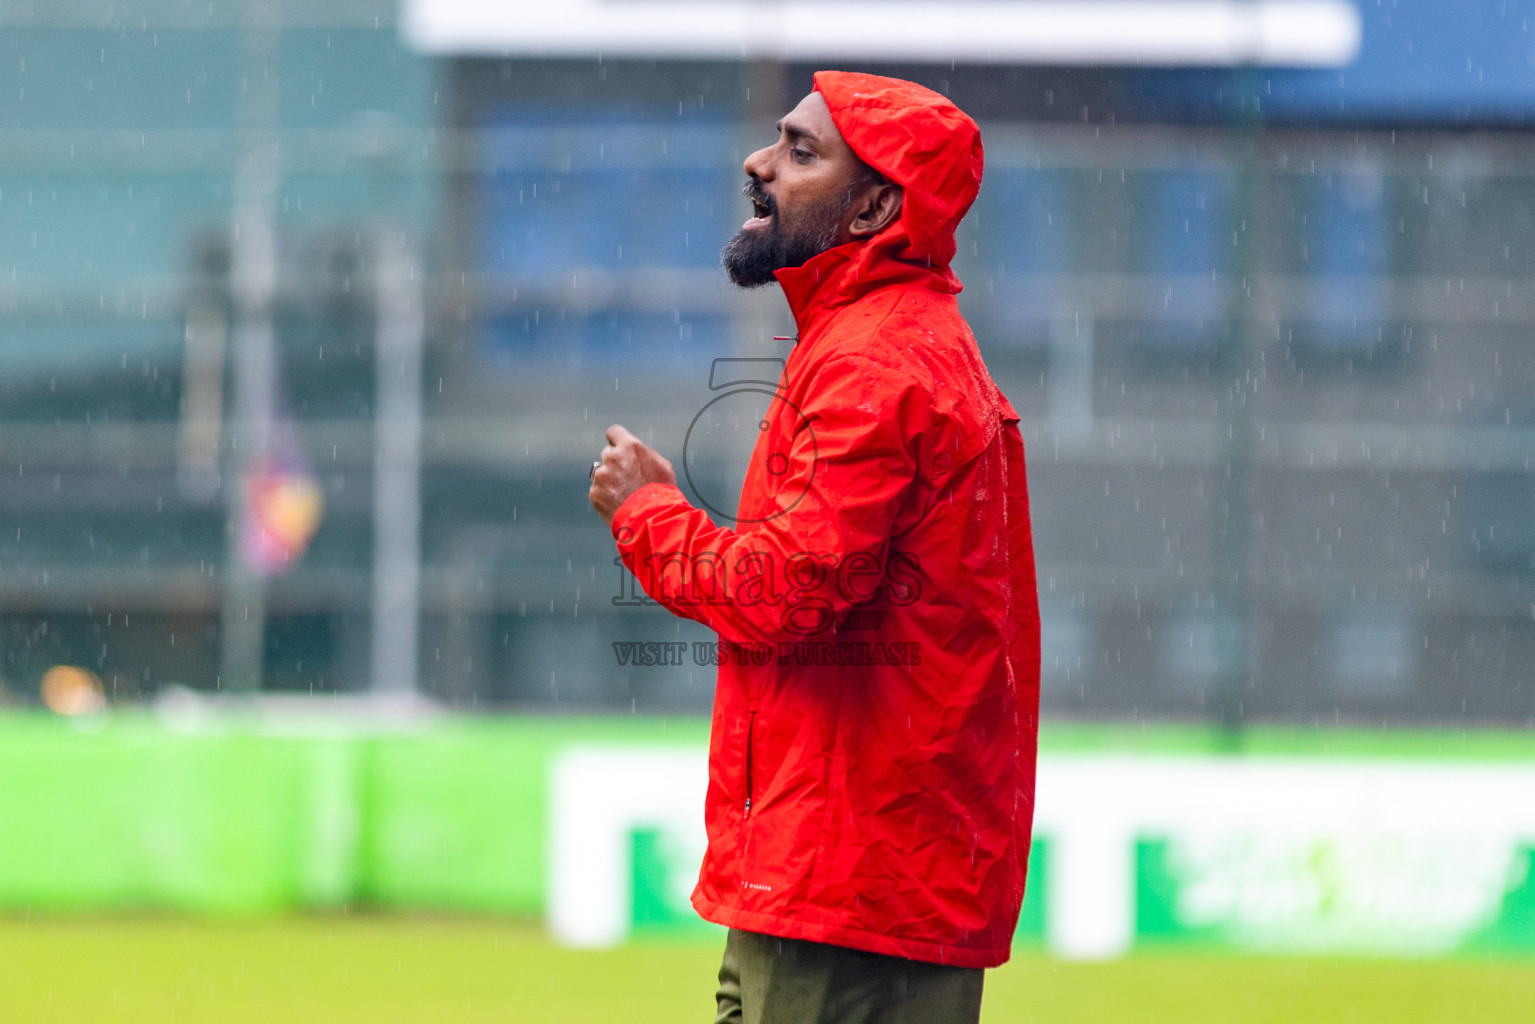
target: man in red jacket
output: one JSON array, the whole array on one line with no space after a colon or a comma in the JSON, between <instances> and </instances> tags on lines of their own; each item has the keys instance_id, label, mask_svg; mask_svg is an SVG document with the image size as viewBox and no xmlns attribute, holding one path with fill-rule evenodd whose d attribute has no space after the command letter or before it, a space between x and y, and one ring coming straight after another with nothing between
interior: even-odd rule
<instances>
[{"instance_id":1,"label":"man in red jacket","mask_svg":"<svg viewBox=\"0 0 1535 1024\"><path fill-rule=\"evenodd\" d=\"M980 189L982 146L975 123L942 96L906 81L821 71L812 93L778 124L779 139L744 162L754 215L724 250L725 269L738 285L780 284L799 332L748 466L735 529L719 526L681 494L669 462L616 424L593 472L590 500L612 530L624 563L656 601L715 630L720 638L705 814L709 845L692 901L702 917L729 927L718 997L719 1021L975 1022L979 1014L983 969L1007 960L1023 894L1032 820L1038 700L1039 624L1023 449L1015 411L993 383L955 302L954 231Z\"/></svg>"}]
</instances>

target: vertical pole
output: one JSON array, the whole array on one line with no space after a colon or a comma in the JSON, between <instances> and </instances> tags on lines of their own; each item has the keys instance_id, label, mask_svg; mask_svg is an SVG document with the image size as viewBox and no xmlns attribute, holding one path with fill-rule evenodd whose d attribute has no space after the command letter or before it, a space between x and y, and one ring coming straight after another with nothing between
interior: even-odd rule
<instances>
[{"instance_id":1,"label":"vertical pole","mask_svg":"<svg viewBox=\"0 0 1535 1024\"><path fill-rule=\"evenodd\" d=\"M221 467L224 408L225 365L228 337L223 289L200 280L188 293L183 357L181 418L177 441L177 481L180 492L192 501L205 502L218 498L222 481Z\"/></svg>"},{"instance_id":2,"label":"vertical pole","mask_svg":"<svg viewBox=\"0 0 1535 1024\"><path fill-rule=\"evenodd\" d=\"M373 605L372 613L371 684L375 694L405 699L416 694L419 644L422 390L424 321L422 277L403 231L384 230L378 246L377 285Z\"/></svg>"},{"instance_id":3,"label":"vertical pole","mask_svg":"<svg viewBox=\"0 0 1535 1024\"><path fill-rule=\"evenodd\" d=\"M243 148L235 183L234 230L230 279L233 296L234 420L227 470L223 476L226 511L226 560L221 617L220 686L230 693L252 693L261 687L266 615L266 584L259 572L242 559L241 545L251 512L244 488L245 473L269 453L276 385L276 349L272 314L278 275L273 205L278 181L278 60L281 19L279 0L248 0L241 35L243 87L239 113Z\"/></svg>"},{"instance_id":4,"label":"vertical pole","mask_svg":"<svg viewBox=\"0 0 1535 1024\"><path fill-rule=\"evenodd\" d=\"M1231 749L1241 747L1248 689L1253 678L1254 600L1253 473L1259 320L1256 309L1258 263L1257 242L1262 135L1258 59L1262 44L1258 5L1248 2L1241 7L1251 36L1243 62L1234 75L1235 105L1228 128L1234 175L1230 306L1231 336L1223 360L1226 382L1218 404L1222 446L1217 471L1215 625L1218 671L1212 703L1218 729Z\"/></svg>"}]
</instances>

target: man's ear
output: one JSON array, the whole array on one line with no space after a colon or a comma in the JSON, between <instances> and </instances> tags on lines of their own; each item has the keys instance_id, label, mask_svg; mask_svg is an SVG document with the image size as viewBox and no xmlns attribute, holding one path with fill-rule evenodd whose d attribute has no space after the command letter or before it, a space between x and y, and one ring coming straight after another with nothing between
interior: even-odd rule
<instances>
[{"instance_id":1,"label":"man's ear","mask_svg":"<svg viewBox=\"0 0 1535 1024\"><path fill-rule=\"evenodd\" d=\"M847 229L855 240L874 236L896 221L900 215L904 191L897 185L886 183L872 186L856 202L857 212Z\"/></svg>"}]
</instances>

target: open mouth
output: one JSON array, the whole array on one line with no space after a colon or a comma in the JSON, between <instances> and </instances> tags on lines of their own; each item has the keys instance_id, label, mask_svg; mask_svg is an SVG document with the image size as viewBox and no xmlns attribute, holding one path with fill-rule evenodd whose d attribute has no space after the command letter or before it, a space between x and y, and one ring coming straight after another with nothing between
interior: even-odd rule
<instances>
[{"instance_id":1,"label":"open mouth","mask_svg":"<svg viewBox=\"0 0 1535 1024\"><path fill-rule=\"evenodd\" d=\"M758 229L769 225L773 216L773 211L770 201L765 197L761 197L748 187L745 192L752 206L753 214L742 226L743 230Z\"/></svg>"}]
</instances>

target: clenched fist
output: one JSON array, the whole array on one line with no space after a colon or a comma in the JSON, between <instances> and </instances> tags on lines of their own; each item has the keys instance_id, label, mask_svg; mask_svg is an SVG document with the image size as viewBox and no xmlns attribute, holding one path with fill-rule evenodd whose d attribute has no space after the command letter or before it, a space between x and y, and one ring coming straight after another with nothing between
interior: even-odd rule
<instances>
[{"instance_id":1,"label":"clenched fist","mask_svg":"<svg viewBox=\"0 0 1535 1024\"><path fill-rule=\"evenodd\" d=\"M648 483L663 483L676 486L676 477L671 463L620 425L615 424L606 431L607 446L601 451L601 463L593 473L589 496L592 505L610 527L617 510L626 498Z\"/></svg>"}]
</instances>

